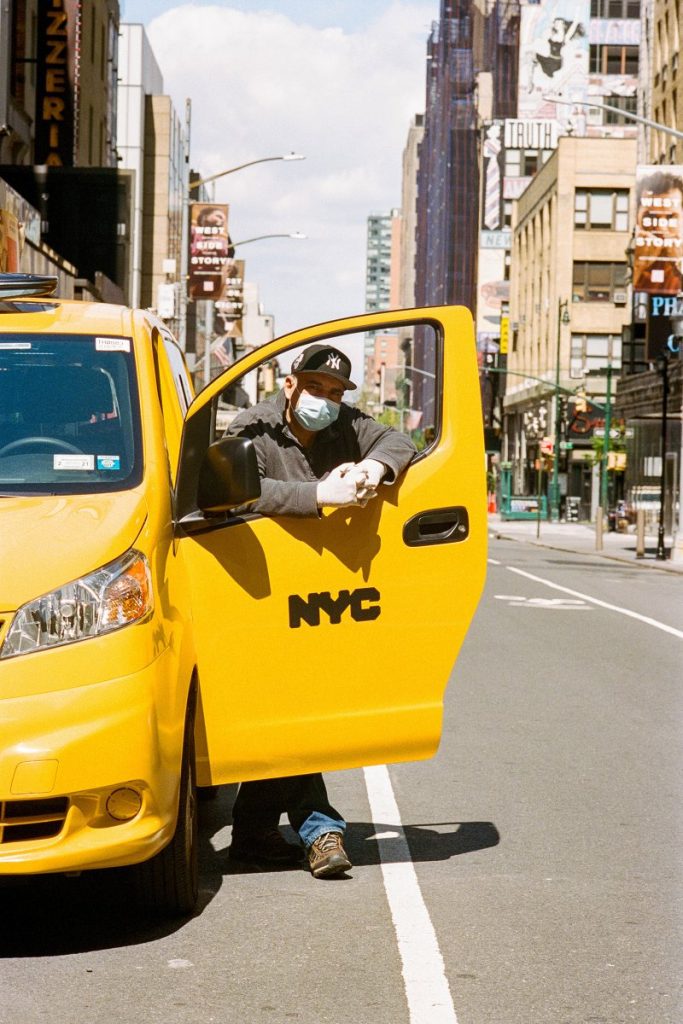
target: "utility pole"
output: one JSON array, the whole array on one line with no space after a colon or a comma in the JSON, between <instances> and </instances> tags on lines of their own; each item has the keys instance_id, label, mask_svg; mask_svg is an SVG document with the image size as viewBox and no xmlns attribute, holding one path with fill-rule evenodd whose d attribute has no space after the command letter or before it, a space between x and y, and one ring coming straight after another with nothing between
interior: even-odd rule
<instances>
[{"instance_id":1,"label":"utility pole","mask_svg":"<svg viewBox=\"0 0 683 1024\"><path fill-rule=\"evenodd\" d=\"M555 383L554 406L555 411L554 442L552 481L550 491L551 521L559 522L560 516L559 460L560 455L561 421L562 404L560 394L561 326L570 322L567 300L559 300L558 304L556 353L555 370Z\"/></svg>"}]
</instances>

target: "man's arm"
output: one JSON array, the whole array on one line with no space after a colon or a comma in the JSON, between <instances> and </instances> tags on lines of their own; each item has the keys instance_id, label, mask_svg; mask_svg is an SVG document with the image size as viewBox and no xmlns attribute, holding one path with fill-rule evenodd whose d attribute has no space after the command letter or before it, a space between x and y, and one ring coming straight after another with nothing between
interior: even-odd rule
<instances>
[{"instance_id":1,"label":"man's arm","mask_svg":"<svg viewBox=\"0 0 683 1024\"><path fill-rule=\"evenodd\" d=\"M361 461L370 460L380 463L386 468L380 482L393 483L409 464L418 451L410 438L391 427L382 424L357 410L354 410L353 427L357 435L360 449Z\"/></svg>"}]
</instances>

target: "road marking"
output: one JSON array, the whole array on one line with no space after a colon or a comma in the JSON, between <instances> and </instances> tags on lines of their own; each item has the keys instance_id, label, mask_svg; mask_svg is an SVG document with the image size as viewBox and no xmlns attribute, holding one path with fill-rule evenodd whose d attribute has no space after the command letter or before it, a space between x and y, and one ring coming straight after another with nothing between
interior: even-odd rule
<instances>
[{"instance_id":1,"label":"road marking","mask_svg":"<svg viewBox=\"0 0 683 1024\"><path fill-rule=\"evenodd\" d=\"M409 1012L409 1024L458 1024L437 938L419 886L388 771L385 765L364 768L365 779L373 822L396 830L397 838L393 838L389 849L378 842L384 886L396 934Z\"/></svg>"},{"instance_id":2,"label":"road marking","mask_svg":"<svg viewBox=\"0 0 683 1024\"><path fill-rule=\"evenodd\" d=\"M596 605L619 613L647 624L679 638L683 639L683 631L667 625L657 620L622 607L609 603L555 583L515 567L505 566L508 570L529 579L555 589L582 599Z\"/></svg>"},{"instance_id":3,"label":"road marking","mask_svg":"<svg viewBox=\"0 0 683 1024\"><path fill-rule=\"evenodd\" d=\"M523 607L547 610L555 610L574 611L593 610L582 600L567 598L538 598L540 597L529 598L519 595L502 595L496 594L493 598L507 601L510 607Z\"/></svg>"},{"instance_id":4,"label":"road marking","mask_svg":"<svg viewBox=\"0 0 683 1024\"><path fill-rule=\"evenodd\" d=\"M493 565L501 565L501 562L497 560L490 558L488 558L488 562Z\"/></svg>"}]
</instances>

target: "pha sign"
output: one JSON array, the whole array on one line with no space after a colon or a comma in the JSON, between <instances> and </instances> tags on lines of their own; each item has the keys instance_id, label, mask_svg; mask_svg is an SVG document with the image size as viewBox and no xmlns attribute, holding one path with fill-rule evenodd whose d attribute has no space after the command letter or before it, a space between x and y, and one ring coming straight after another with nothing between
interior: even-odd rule
<instances>
[{"instance_id":1,"label":"pha sign","mask_svg":"<svg viewBox=\"0 0 683 1024\"><path fill-rule=\"evenodd\" d=\"M650 361L654 361L664 353L677 354L681 351L681 337L683 331L679 324L683 324L683 295L652 295L650 299L650 304L647 328L646 358Z\"/></svg>"}]
</instances>

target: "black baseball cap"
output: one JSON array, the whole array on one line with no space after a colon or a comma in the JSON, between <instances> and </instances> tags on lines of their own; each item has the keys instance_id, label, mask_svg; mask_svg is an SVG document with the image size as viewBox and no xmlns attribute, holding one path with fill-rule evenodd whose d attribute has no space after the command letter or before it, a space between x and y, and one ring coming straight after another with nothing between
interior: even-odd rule
<instances>
[{"instance_id":1,"label":"black baseball cap","mask_svg":"<svg viewBox=\"0 0 683 1024\"><path fill-rule=\"evenodd\" d=\"M315 343L305 348L294 360L291 366L291 373L295 374L301 372L320 372L339 380L347 390L354 390L358 386L350 379L351 367L351 362L343 352L331 346L319 343Z\"/></svg>"}]
</instances>

